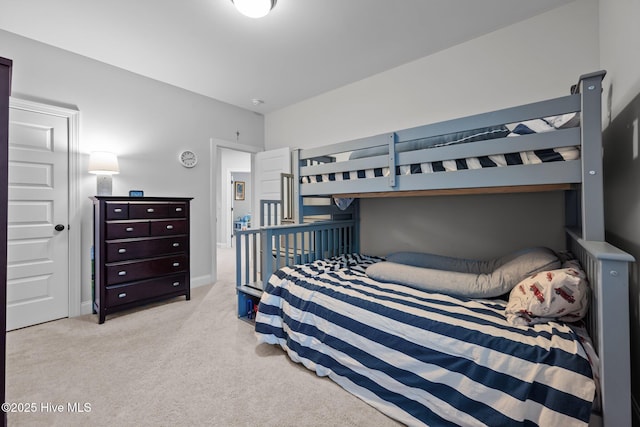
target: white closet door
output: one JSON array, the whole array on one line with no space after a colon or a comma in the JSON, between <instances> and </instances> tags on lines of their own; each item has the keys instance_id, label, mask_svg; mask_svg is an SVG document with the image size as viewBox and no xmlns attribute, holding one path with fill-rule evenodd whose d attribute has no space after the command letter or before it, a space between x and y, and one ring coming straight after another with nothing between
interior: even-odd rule
<instances>
[{"instance_id":1,"label":"white closet door","mask_svg":"<svg viewBox=\"0 0 640 427\"><path fill-rule=\"evenodd\" d=\"M8 247L7 264L7 331L69 316L68 201L68 125L66 117L11 107L9 129Z\"/></svg>"}]
</instances>

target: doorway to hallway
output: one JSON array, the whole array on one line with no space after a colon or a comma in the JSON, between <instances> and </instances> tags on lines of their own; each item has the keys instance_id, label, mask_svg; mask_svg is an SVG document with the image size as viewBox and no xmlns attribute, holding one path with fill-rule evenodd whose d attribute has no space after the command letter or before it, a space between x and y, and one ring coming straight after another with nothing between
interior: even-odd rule
<instances>
[{"instance_id":1,"label":"doorway to hallway","mask_svg":"<svg viewBox=\"0 0 640 427\"><path fill-rule=\"evenodd\" d=\"M225 148L219 148L220 169L218 168L218 179L221 184L219 194L217 206L217 247L233 247L233 233L237 222L246 222L240 220L250 218L252 209L252 186L251 153Z\"/></svg>"}]
</instances>

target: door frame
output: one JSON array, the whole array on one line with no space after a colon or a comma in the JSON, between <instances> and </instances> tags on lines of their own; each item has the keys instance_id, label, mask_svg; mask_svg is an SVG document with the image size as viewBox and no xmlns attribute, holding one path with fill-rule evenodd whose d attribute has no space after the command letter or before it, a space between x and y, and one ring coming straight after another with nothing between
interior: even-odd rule
<instances>
[{"instance_id":1,"label":"door frame","mask_svg":"<svg viewBox=\"0 0 640 427\"><path fill-rule=\"evenodd\" d=\"M81 231L80 188L79 182L80 172L79 139L79 110L56 106L18 98L10 97L10 108L28 111L60 117L67 119L68 129L68 168L67 172L68 178L68 186L67 190L68 202L67 234L68 238L68 271L69 275L68 294L69 301L68 308L68 318L81 315Z\"/></svg>"},{"instance_id":2,"label":"door frame","mask_svg":"<svg viewBox=\"0 0 640 427\"><path fill-rule=\"evenodd\" d=\"M211 279L214 284L217 280L217 207L217 203L218 193L221 189L222 184L218 178L218 162L220 158L220 149L227 149L249 153L251 154L251 168L252 172L255 170L255 154L264 150L263 148L215 138L210 138L210 177L209 182L211 183L210 192L210 228L211 232L210 237L212 258L211 267ZM252 173L252 186L253 188L256 174ZM255 212L255 202L252 198L252 212Z\"/></svg>"}]
</instances>

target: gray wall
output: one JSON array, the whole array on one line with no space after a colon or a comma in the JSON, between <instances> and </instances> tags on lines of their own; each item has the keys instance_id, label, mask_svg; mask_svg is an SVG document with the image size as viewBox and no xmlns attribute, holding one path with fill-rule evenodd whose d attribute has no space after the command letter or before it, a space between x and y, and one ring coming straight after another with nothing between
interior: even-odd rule
<instances>
[{"instance_id":1,"label":"gray wall","mask_svg":"<svg viewBox=\"0 0 640 427\"><path fill-rule=\"evenodd\" d=\"M603 134L605 152L604 161L606 240L633 255L636 260L640 260L640 162L637 155L638 137L638 120L640 116L640 95L634 98L629 105L616 116ZM631 361L640 360L640 288L638 262L631 267L630 279ZM632 362L632 391L634 398L634 425L640 425L638 402L640 401L640 367Z\"/></svg>"},{"instance_id":2,"label":"gray wall","mask_svg":"<svg viewBox=\"0 0 640 427\"><path fill-rule=\"evenodd\" d=\"M395 251L424 251L451 256L485 259L505 255L505 248L516 250L527 246L546 246L557 248L564 248L564 216L558 214L557 208L563 204L563 194L559 192L547 193L499 195L480 195L365 199L361 199L361 245L367 253L384 256ZM535 220L521 222L522 218L530 218L534 214ZM393 213L389 217L389 205Z\"/></svg>"},{"instance_id":3,"label":"gray wall","mask_svg":"<svg viewBox=\"0 0 640 427\"><path fill-rule=\"evenodd\" d=\"M633 414L633 426L640 426L640 366L637 362L640 358L640 278L639 274L640 248L640 151L638 138L640 123L640 58L638 46L640 31L638 20L640 16L640 2L631 0L600 0L600 37L601 67L607 70L603 96L605 100L604 125L604 153L605 215L606 237L608 241L633 255L638 261L632 266L630 276L630 311Z\"/></svg>"},{"instance_id":4,"label":"gray wall","mask_svg":"<svg viewBox=\"0 0 640 427\"><path fill-rule=\"evenodd\" d=\"M113 195L126 195L130 189L143 189L148 196L179 196L192 197L192 280L194 284L210 283L212 270L212 236L210 208L214 190L210 184L210 138L234 141L238 130L243 137L242 144L263 146L264 119L260 115L162 83L77 55L0 30L0 56L13 59L13 96L78 109L80 113L81 191L81 212L71 212L82 217L82 290L83 312L90 308L90 247L92 243L92 211L89 196L95 194L95 176L86 173L88 154L94 150L114 151L119 157L121 173L114 176ZM177 161L178 153L187 147L200 155L198 165L192 169L183 168Z\"/></svg>"}]
</instances>

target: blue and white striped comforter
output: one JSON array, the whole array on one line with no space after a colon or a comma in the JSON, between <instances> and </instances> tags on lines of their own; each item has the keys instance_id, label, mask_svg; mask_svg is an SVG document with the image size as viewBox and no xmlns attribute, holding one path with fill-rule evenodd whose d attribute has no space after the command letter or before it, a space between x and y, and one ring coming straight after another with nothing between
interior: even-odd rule
<instances>
[{"instance_id":1,"label":"blue and white striped comforter","mask_svg":"<svg viewBox=\"0 0 640 427\"><path fill-rule=\"evenodd\" d=\"M391 417L407 425L460 426L507 426L516 425L575 426L588 424L595 390L591 367L575 332L567 325L556 323L517 328L507 323L503 313L505 304L497 301L461 299L422 291L400 285L376 282L365 275L364 269L381 258L358 255L347 255L302 266L286 267L272 275L260 303L256 321L256 334L260 342L280 345L294 361L301 363L321 376L328 376L345 389Z\"/></svg>"}]
</instances>

